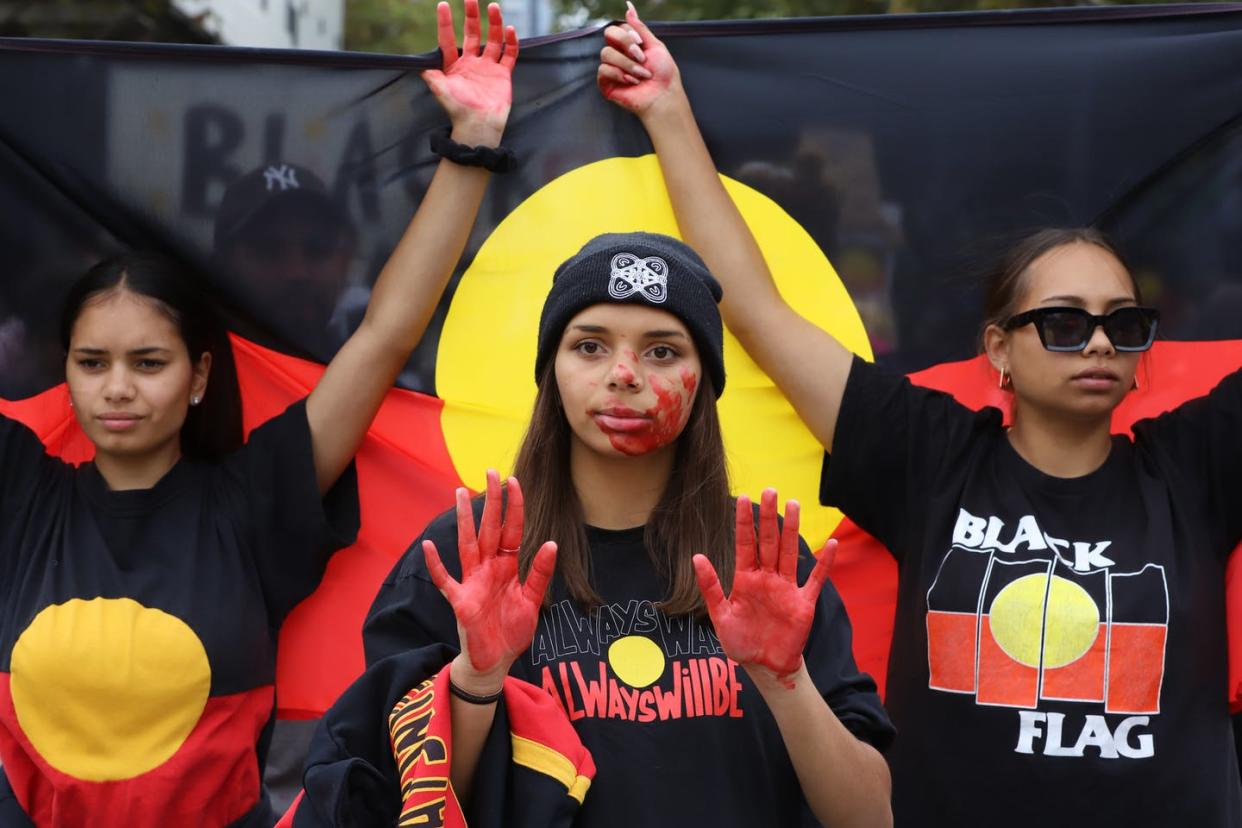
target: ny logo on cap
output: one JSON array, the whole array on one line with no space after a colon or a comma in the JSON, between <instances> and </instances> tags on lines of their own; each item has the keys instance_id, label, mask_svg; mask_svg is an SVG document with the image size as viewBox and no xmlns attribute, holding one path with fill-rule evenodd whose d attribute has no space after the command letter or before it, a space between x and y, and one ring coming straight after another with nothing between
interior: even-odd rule
<instances>
[{"instance_id":1,"label":"ny logo on cap","mask_svg":"<svg viewBox=\"0 0 1242 828\"><path fill-rule=\"evenodd\" d=\"M614 256L611 263L611 277L609 285L609 292L612 297L622 300L634 295L636 291L640 291L646 299L653 303L663 303L667 297L667 284L668 266L664 260L658 257L641 258L629 253L622 253Z\"/></svg>"},{"instance_id":2,"label":"ny logo on cap","mask_svg":"<svg viewBox=\"0 0 1242 828\"><path fill-rule=\"evenodd\" d=\"M278 187L282 192L291 189L299 189L300 185L296 176L296 169L284 164L277 166L273 165L268 167L263 173L267 191L271 191Z\"/></svg>"}]
</instances>

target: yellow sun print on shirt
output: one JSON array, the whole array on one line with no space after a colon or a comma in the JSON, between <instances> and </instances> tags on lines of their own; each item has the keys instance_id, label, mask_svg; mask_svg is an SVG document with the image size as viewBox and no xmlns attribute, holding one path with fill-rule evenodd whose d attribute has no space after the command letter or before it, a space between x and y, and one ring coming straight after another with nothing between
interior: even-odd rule
<instances>
[{"instance_id":1,"label":"yellow sun print on shirt","mask_svg":"<svg viewBox=\"0 0 1242 828\"><path fill-rule=\"evenodd\" d=\"M989 615L991 632L998 645L1014 660L1029 667L1038 667L1042 664L1045 669L1054 669L1075 662L1089 651L1099 635L1100 613L1096 603L1085 589L1069 580L1044 574L1031 574L1018 579L1004 587L993 600Z\"/></svg>"},{"instance_id":2,"label":"yellow sun print on shirt","mask_svg":"<svg viewBox=\"0 0 1242 828\"><path fill-rule=\"evenodd\" d=\"M665 657L659 646L652 640L641 635L628 635L614 640L607 650L607 659L613 673L623 682L633 688L638 689L644 688L656 682L665 672Z\"/></svg>"},{"instance_id":3,"label":"yellow sun print on shirt","mask_svg":"<svg viewBox=\"0 0 1242 828\"><path fill-rule=\"evenodd\" d=\"M203 644L185 621L127 598L111 599L72 600L43 608L18 638L11 655L10 688L18 723L36 750L54 769L82 781L103 782L130 779L161 766L181 747L198 722L210 694L211 669Z\"/></svg>"}]
</instances>

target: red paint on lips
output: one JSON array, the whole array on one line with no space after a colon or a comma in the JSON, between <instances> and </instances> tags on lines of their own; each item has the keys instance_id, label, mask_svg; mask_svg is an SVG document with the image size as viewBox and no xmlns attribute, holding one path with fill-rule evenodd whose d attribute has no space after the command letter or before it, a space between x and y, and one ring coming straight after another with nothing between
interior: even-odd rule
<instances>
[{"instance_id":1,"label":"red paint on lips","mask_svg":"<svg viewBox=\"0 0 1242 828\"><path fill-rule=\"evenodd\" d=\"M599 410L592 415L601 429L607 432L621 432L625 433L640 431L649 427L650 419L647 413L626 407L613 405Z\"/></svg>"},{"instance_id":2,"label":"red paint on lips","mask_svg":"<svg viewBox=\"0 0 1242 828\"><path fill-rule=\"evenodd\" d=\"M641 413L641 417L634 417L634 429L615 429L608 427L607 418L600 410L594 416L598 427L606 433L614 449L631 456L641 456L672 443L681 432L689 416L691 392L681 393L654 374L648 381L657 398L656 404ZM698 380L690 373L691 387ZM687 381L684 373L682 378L684 387Z\"/></svg>"}]
</instances>

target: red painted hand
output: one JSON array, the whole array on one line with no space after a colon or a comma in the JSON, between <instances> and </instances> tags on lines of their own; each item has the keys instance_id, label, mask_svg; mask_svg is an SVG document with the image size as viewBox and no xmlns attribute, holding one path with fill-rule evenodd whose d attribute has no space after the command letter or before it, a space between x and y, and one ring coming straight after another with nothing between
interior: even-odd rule
<instances>
[{"instance_id":1,"label":"red painted hand","mask_svg":"<svg viewBox=\"0 0 1242 828\"><path fill-rule=\"evenodd\" d=\"M748 497L738 497L736 517L736 569L730 596L726 599L712 564L703 555L695 555L693 562L700 587L717 634L728 656L743 665L753 677L755 668L770 671L785 687L792 687L791 676L798 671L820 592L826 580L837 542L829 540L805 585L799 588L797 578L799 506L796 501L788 501L783 529L779 528L777 517L777 495L774 489L766 489L761 497L757 555L752 507Z\"/></svg>"},{"instance_id":2,"label":"red painted hand","mask_svg":"<svg viewBox=\"0 0 1242 828\"><path fill-rule=\"evenodd\" d=\"M465 0L464 38L459 56L452 14L447 1L437 5L438 42L443 58L443 69L423 72L423 79L449 115L455 129L466 128L473 132L483 128L495 132L497 141L506 122L512 102L511 78L518 52L518 40L513 27L504 25L500 8L495 2L488 6L488 29L486 41L480 52L481 26L478 0Z\"/></svg>"},{"instance_id":3,"label":"red painted hand","mask_svg":"<svg viewBox=\"0 0 1242 828\"><path fill-rule=\"evenodd\" d=\"M676 65L665 45L653 35L639 17L632 3L627 3L626 24L619 26L610 26L605 31L606 46L601 52L601 63L597 73L597 84L605 98L640 116L671 89L680 89L680 76Z\"/></svg>"},{"instance_id":4,"label":"red painted hand","mask_svg":"<svg viewBox=\"0 0 1242 828\"><path fill-rule=\"evenodd\" d=\"M518 550L522 537L524 518L522 493L516 478L506 480L507 507L502 521L499 476L489 469L485 503L477 537L468 493L463 487L456 490L458 548L462 566L462 579L460 584L448 574L433 542L424 540L423 549L428 569L434 583L452 606L457 620L462 650L478 673L503 676L517 656L529 646L534 634L544 593L555 569L556 545L549 541L538 550L524 585L518 579Z\"/></svg>"}]
</instances>

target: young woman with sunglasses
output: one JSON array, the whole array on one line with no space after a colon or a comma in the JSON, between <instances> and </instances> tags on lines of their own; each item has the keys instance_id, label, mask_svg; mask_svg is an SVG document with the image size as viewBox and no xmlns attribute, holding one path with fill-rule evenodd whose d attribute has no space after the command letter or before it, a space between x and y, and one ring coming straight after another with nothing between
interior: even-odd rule
<instances>
[{"instance_id":1,"label":"young woman with sunglasses","mask_svg":"<svg viewBox=\"0 0 1242 828\"><path fill-rule=\"evenodd\" d=\"M419 339L461 251L486 187L487 171L442 161L416 216L377 279L365 318L305 400L255 430L243 447L240 396L227 338L194 280L178 262L129 253L95 266L71 289L62 311L66 382L76 420L94 446L94 460L77 468L47 456L36 434L13 420L0 417L0 824L7 826L267 826L276 820L259 784L273 716L277 635L287 613L316 586L333 551L353 541L359 518L352 458L382 400ZM468 0L465 51L445 53L445 66L424 76L451 119L453 140L468 145L496 145L508 116L516 38L492 5L490 35L481 53L477 0ZM447 5L441 4L440 29L453 32Z\"/></svg>"},{"instance_id":2,"label":"young woman with sunglasses","mask_svg":"<svg viewBox=\"0 0 1242 828\"><path fill-rule=\"evenodd\" d=\"M899 589L886 701L899 734L890 752L896 824L912 825L1242 825L1242 799L1226 701L1225 560L1242 536L1242 374L1232 374L1207 396L1134 426L1133 437L1111 434L1110 415L1139 380L1141 360L1155 333L1157 313L1143 308L1137 284L1112 248L1094 230L1044 230L1018 245L989 288L983 346L999 384L1013 396L1010 427L996 408L975 412L863 361L793 311L780 297L754 239L721 185L668 51L630 9L626 24L608 28L598 78L603 95L640 117L656 148L681 230L725 285L723 312L730 329L785 393L829 452L825 497L885 544L899 562Z\"/></svg>"}]
</instances>

